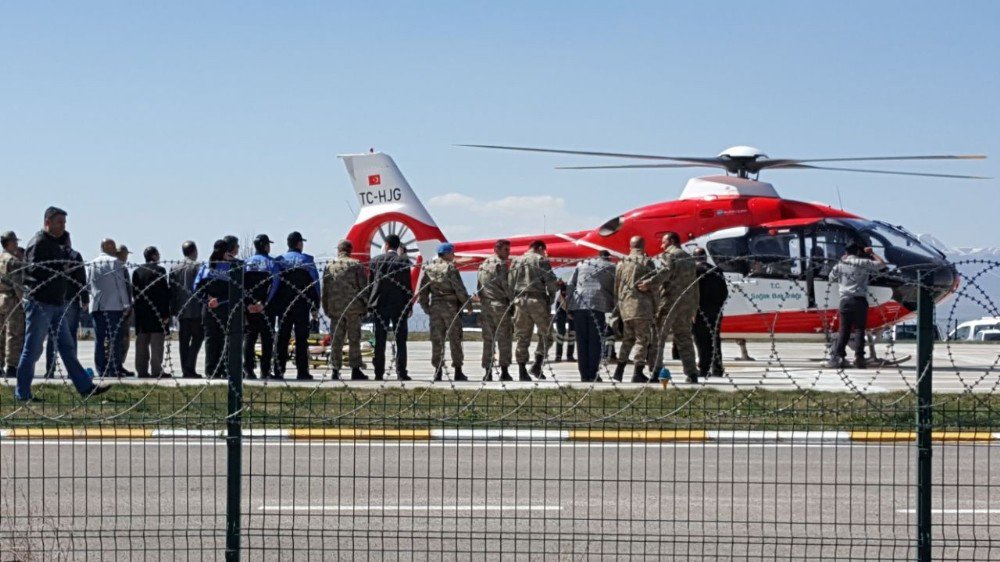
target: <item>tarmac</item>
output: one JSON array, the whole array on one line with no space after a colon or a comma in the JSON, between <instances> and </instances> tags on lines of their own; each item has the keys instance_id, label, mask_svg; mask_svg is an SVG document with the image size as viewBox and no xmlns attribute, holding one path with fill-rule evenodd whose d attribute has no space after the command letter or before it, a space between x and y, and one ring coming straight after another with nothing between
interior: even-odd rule
<instances>
[{"instance_id":1,"label":"tarmac","mask_svg":"<svg viewBox=\"0 0 1000 562\"><path fill-rule=\"evenodd\" d=\"M809 390L866 394L897 391L915 391L918 378L915 363L916 346L912 343L878 344L878 357L893 359L911 358L902 364L864 369L828 369L823 366L825 348L821 342L776 341L748 342L748 351L754 361L739 361L739 347L733 342L723 342L725 376L702 379L698 386L719 390L771 389L776 390ZM246 381L250 384L281 384L331 387L341 385L364 387L394 386L515 389L566 386L606 389L638 386L628 382L616 383L610 377L613 367L603 366L601 376L603 383L581 383L575 363L547 361L543 369L546 379L529 382L483 382L480 364L482 345L479 341L464 342L466 361L464 371L471 381L459 382L452 380L450 364L443 381L433 382L433 370L430 364L430 343L426 341L409 342L409 373L413 380L405 382L397 381L390 368L390 377L384 381L331 380L329 368L312 368L315 381L294 380L294 367L286 380ZM987 393L1000 392L1000 344L973 344L938 342L934 352L933 386L935 392L950 393L964 392ZM202 380L173 377L159 380L127 378L113 381L130 384L198 385L227 383L223 380ZM165 358L166 370L179 375L179 361L175 342L170 342ZM672 373L671 385L693 387L683 381L682 370L678 361L668 361L666 366ZM93 365L93 341L80 341L79 356L84 366ZM36 383L46 383L45 379L37 378L44 365L42 360L36 370ZM133 349L128 357L126 368L133 369ZM58 376L50 381L60 385L69 383ZM0 379L0 385L12 385L13 379ZM369 365L365 372L373 374Z\"/></svg>"},{"instance_id":2,"label":"tarmac","mask_svg":"<svg viewBox=\"0 0 1000 562\"><path fill-rule=\"evenodd\" d=\"M400 559L726 559L911 559L915 558L916 451L911 444L442 442L421 441L258 441L244 446L241 506L241 542L245 560ZM180 439L137 441L0 441L0 475L0 549L29 548L42 559L219 559L224 548L226 492L224 441ZM992 492L1000 485L1000 447L974 444L943 444L935 449L934 508L936 558L995 558L998 549L989 532L1000 523L1000 502Z\"/></svg>"}]
</instances>

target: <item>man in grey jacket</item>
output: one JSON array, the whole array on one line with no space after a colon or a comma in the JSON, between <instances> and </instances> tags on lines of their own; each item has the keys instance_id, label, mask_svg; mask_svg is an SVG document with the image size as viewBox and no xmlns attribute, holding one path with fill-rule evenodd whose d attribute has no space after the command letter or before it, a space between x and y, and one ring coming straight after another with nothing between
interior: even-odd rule
<instances>
[{"instance_id":1,"label":"man in grey jacket","mask_svg":"<svg viewBox=\"0 0 1000 562\"><path fill-rule=\"evenodd\" d=\"M566 288L568 307L576 334L578 371L583 382L601 382L598 372L600 365L602 350L602 337L606 330L605 315L614 309L615 266L610 262L610 252L602 250L597 257L582 261L577 266Z\"/></svg>"},{"instance_id":2,"label":"man in grey jacket","mask_svg":"<svg viewBox=\"0 0 1000 562\"><path fill-rule=\"evenodd\" d=\"M179 351L183 378L202 378L196 371L197 358L204 339L204 328L202 322L202 302L193 292L194 282L199 270L197 245L192 241L187 241L182 244L183 261L173 267L169 275L171 294L171 314L177 317L179 326Z\"/></svg>"},{"instance_id":3,"label":"man in grey jacket","mask_svg":"<svg viewBox=\"0 0 1000 562\"><path fill-rule=\"evenodd\" d=\"M102 253L88 264L87 280L91 298L90 310L95 326L95 363L99 375L120 377L126 374L123 365L122 331L127 329L123 314L130 304L130 294L124 264L116 257L117 247L113 239L104 239L101 244Z\"/></svg>"},{"instance_id":4,"label":"man in grey jacket","mask_svg":"<svg viewBox=\"0 0 1000 562\"><path fill-rule=\"evenodd\" d=\"M863 248L855 242L847 245L845 255L832 269L829 275L830 282L838 283L840 299L839 308L839 334L826 368L839 369L844 367L847 346L850 339L854 339L853 345L855 353L854 367L861 369L866 368L865 351L865 334L869 307L868 298L868 289L870 281L886 269L885 261L869 247Z\"/></svg>"}]
</instances>

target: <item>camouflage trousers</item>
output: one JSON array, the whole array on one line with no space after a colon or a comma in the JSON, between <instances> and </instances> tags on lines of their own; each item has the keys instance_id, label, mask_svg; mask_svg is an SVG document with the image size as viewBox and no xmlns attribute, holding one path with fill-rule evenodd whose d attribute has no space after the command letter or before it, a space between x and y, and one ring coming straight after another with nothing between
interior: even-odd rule
<instances>
[{"instance_id":1,"label":"camouflage trousers","mask_svg":"<svg viewBox=\"0 0 1000 562\"><path fill-rule=\"evenodd\" d=\"M684 374L688 376L697 377L698 373L692 330L692 320L696 311L696 307L686 305L661 309L657 316L655 327L658 335L653 362L654 368L658 370L664 363L664 351L667 341L672 340L677 349L683 368Z\"/></svg>"},{"instance_id":2,"label":"camouflage trousers","mask_svg":"<svg viewBox=\"0 0 1000 562\"><path fill-rule=\"evenodd\" d=\"M0 295L0 367L4 367L16 369L22 352L25 334L25 315L21 300L14 295Z\"/></svg>"},{"instance_id":3,"label":"camouflage trousers","mask_svg":"<svg viewBox=\"0 0 1000 562\"><path fill-rule=\"evenodd\" d=\"M499 350L499 355L497 364L502 367L508 367L512 361L513 330L512 307L502 301L484 301L479 315L483 341L482 364L483 369L490 369L494 362L494 350Z\"/></svg>"},{"instance_id":4,"label":"camouflage trousers","mask_svg":"<svg viewBox=\"0 0 1000 562\"><path fill-rule=\"evenodd\" d=\"M623 334L620 351L618 356L620 361L627 361L634 346L635 350L634 362L636 366L645 365L654 340L653 325L653 321L647 318L638 318L623 321Z\"/></svg>"},{"instance_id":5,"label":"camouflage trousers","mask_svg":"<svg viewBox=\"0 0 1000 562\"><path fill-rule=\"evenodd\" d=\"M432 350L431 362L435 369L442 367L444 362L444 346L446 339L449 344L453 368L461 368L464 362L464 353L462 345L463 334L460 314L462 303L447 301L431 303L429 312L430 320L430 335Z\"/></svg>"},{"instance_id":6,"label":"camouflage trousers","mask_svg":"<svg viewBox=\"0 0 1000 562\"><path fill-rule=\"evenodd\" d=\"M533 330L537 328L539 340L535 350L535 356L545 358L553 343L552 332L552 318L549 302L541 297L519 297L515 302L515 310L513 319L514 337L516 341L515 359L518 364L529 363L529 351Z\"/></svg>"},{"instance_id":7,"label":"camouflage trousers","mask_svg":"<svg viewBox=\"0 0 1000 562\"><path fill-rule=\"evenodd\" d=\"M362 313L348 311L341 314L335 314L331 319L332 325L331 330L332 334L331 349L331 365L332 369L339 371L343 363L343 350L345 338L348 342L348 364L351 369L360 368L362 363L361 346L361 335Z\"/></svg>"}]
</instances>

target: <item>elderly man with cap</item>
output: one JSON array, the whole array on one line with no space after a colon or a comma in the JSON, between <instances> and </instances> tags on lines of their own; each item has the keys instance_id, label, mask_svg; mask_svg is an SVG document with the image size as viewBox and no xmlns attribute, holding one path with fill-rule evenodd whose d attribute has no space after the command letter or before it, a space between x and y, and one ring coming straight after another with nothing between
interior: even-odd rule
<instances>
[{"instance_id":1,"label":"elderly man with cap","mask_svg":"<svg viewBox=\"0 0 1000 562\"><path fill-rule=\"evenodd\" d=\"M455 381L468 381L462 370L464 355L462 347L462 321L460 315L463 306L468 308L470 315L472 311L471 301L455 263L454 245L442 242L437 249L438 257L424 266L420 284L418 288L418 299L422 308L430 317L430 335L432 347L432 364L435 370L434 381L442 380L444 365L444 341L448 340L450 348Z\"/></svg>"},{"instance_id":2,"label":"elderly man with cap","mask_svg":"<svg viewBox=\"0 0 1000 562\"><path fill-rule=\"evenodd\" d=\"M332 379L339 379L342 365L344 340L348 339L348 358L352 380L364 380L368 378L361 369L362 361L360 344L362 317L366 314L368 300L367 277L364 266L360 261L352 257L353 245L349 240L341 240L337 246L338 257L328 263L324 271L322 286L322 303L325 314L329 317L331 325L330 330L332 338L331 355Z\"/></svg>"},{"instance_id":3,"label":"elderly man with cap","mask_svg":"<svg viewBox=\"0 0 1000 562\"><path fill-rule=\"evenodd\" d=\"M19 361L14 395L17 400L26 401L38 400L31 393L35 365L42 353L45 340L53 325L57 326L57 348L68 375L78 393L85 397L105 393L110 387L106 385L95 385L78 360L74 343L67 324L63 320L66 312L68 279L58 264L65 264L67 258L63 240L66 230L66 212L56 207L49 207L44 214L43 229L32 238L27 247L25 259L26 266L24 307L26 315L25 343Z\"/></svg>"},{"instance_id":4,"label":"elderly man with cap","mask_svg":"<svg viewBox=\"0 0 1000 562\"><path fill-rule=\"evenodd\" d=\"M124 266L124 273L126 281L129 300L129 304L124 311L124 324L121 333L122 340L121 345L121 357L123 366L130 349L131 341L131 333L134 311L132 307L133 299L133 289L130 282L129 263L129 257L131 253L126 245L122 244L117 247L116 254L118 258ZM123 373L127 376L135 376L134 372L129 371L123 367Z\"/></svg>"},{"instance_id":5,"label":"elderly man with cap","mask_svg":"<svg viewBox=\"0 0 1000 562\"><path fill-rule=\"evenodd\" d=\"M258 234L253 241L255 253L245 261L244 287L259 312L247 314L244 344L244 377L250 379L256 378L254 371L256 355L256 344L259 337L261 344L260 372L262 378L273 378L274 322L273 302L278 292L279 284L280 267L276 260L270 256L272 240L265 234Z\"/></svg>"},{"instance_id":6,"label":"elderly man with cap","mask_svg":"<svg viewBox=\"0 0 1000 562\"><path fill-rule=\"evenodd\" d=\"M515 357L519 370L519 381L531 381L527 367L530 346L533 330L537 328L539 339L530 373L539 379L546 378L542 372L542 363L553 343L551 306L560 288L546 253L546 244L541 240L535 240L530 244L527 252L514 260L510 272L510 283L514 296L514 337L516 342Z\"/></svg>"},{"instance_id":7,"label":"elderly man with cap","mask_svg":"<svg viewBox=\"0 0 1000 562\"><path fill-rule=\"evenodd\" d=\"M204 329L202 319L202 303L194 291L194 282L200 268L197 245L192 241L186 241L181 245L183 260L172 268L170 274L171 298L171 314L178 319L178 344L183 378L202 378L196 371L197 358L204 339Z\"/></svg>"},{"instance_id":8,"label":"elderly man with cap","mask_svg":"<svg viewBox=\"0 0 1000 562\"><path fill-rule=\"evenodd\" d=\"M87 277L90 296L90 311L95 327L95 365L100 376L115 377L125 376L123 365L124 357L122 347L123 339L122 332L128 330L124 312L130 306L130 298L129 294L130 282L124 263L117 257L117 246L113 239L104 239L100 246L102 253L89 263L87 269Z\"/></svg>"},{"instance_id":9,"label":"elderly man with cap","mask_svg":"<svg viewBox=\"0 0 1000 562\"><path fill-rule=\"evenodd\" d=\"M21 304L23 296L24 264L17 257L18 244L19 240L14 232L8 231L0 235L0 243L3 251L0 255L0 369L4 369L2 375L11 378L16 376L17 365L24 344L25 319L24 310Z\"/></svg>"},{"instance_id":10,"label":"elderly man with cap","mask_svg":"<svg viewBox=\"0 0 1000 562\"><path fill-rule=\"evenodd\" d=\"M276 371L279 376L283 376L289 356L289 345L294 330L295 340L295 362L298 380L313 380L309 370L309 355L310 315L318 313L321 298L319 275L312 255L303 253L305 238L296 230L287 236L288 251L279 258L281 268L278 298L280 303L278 320L279 328Z\"/></svg>"}]
</instances>

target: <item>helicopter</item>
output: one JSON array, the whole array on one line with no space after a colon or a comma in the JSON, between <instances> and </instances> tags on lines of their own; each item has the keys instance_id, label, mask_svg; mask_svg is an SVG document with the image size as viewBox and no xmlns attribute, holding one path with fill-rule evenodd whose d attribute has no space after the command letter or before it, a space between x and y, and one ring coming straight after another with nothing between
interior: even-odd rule
<instances>
[{"instance_id":1,"label":"helicopter","mask_svg":"<svg viewBox=\"0 0 1000 562\"><path fill-rule=\"evenodd\" d=\"M805 159L773 159L752 146L734 146L713 157L685 157L492 145L458 145L472 148L631 159L642 162L616 165L563 166L559 169L716 168L726 173L690 178L676 200L659 202L617 214L596 228L565 233L510 237L512 257L523 254L534 240L544 241L552 267L570 267L605 250L616 260L628 254L630 238L638 235L646 239L651 252L666 232L678 232L686 249L705 248L710 264L722 271L731 287L721 326L723 337L743 340L779 336L795 339L814 339L837 329L837 285L828 280L829 270L851 242L870 248L883 257L890 269L871 283L868 329L875 331L897 323L916 310L918 270L931 271L929 281L936 302L958 290L958 274L942 253L901 226L862 217L830 206L781 198L773 184L759 180L763 170L806 169L960 179L990 179L978 176L891 171L840 167L845 162L985 159L983 155L941 155ZM360 211L347 236L362 261L381 252L387 236L399 235L405 252L416 259L417 265L434 257L437 245L447 239L389 155L373 150L367 153L341 155L360 203ZM472 272L493 250L496 238L468 241L453 241L458 269ZM414 283L420 272L414 267Z\"/></svg>"}]
</instances>

